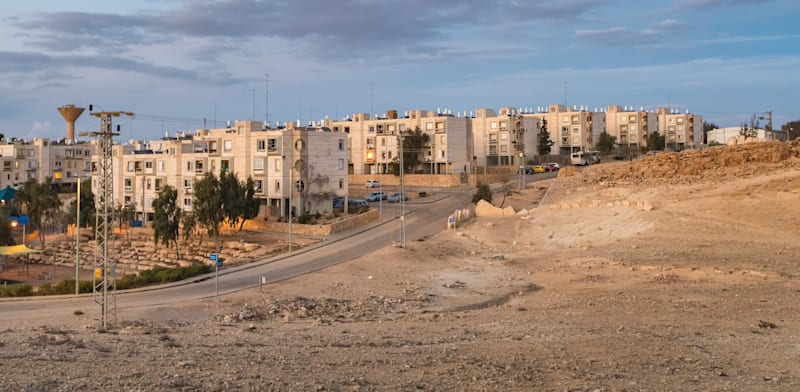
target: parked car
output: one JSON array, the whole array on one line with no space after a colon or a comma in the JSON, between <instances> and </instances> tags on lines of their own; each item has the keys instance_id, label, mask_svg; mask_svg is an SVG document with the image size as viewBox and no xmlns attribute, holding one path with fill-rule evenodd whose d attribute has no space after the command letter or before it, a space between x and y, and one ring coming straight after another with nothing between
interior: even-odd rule
<instances>
[{"instance_id":1,"label":"parked car","mask_svg":"<svg viewBox=\"0 0 800 392\"><path fill-rule=\"evenodd\" d=\"M335 197L333 200L333 209L340 209L344 208L344 198L342 197Z\"/></svg>"},{"instance_id":2,"label":"parked car","mask_svg":"<svg viewBox=\"0 0 800 392\"><path fill-rule=\"evenodd\" d=\"M386 200L387 196L386 192L373 192L366 196L365 200L369 202L373 202L381 200Z\"/></svg>"},{"instance_id":3,"label":"parked car","mask_svg":"<svg viewBox=\"0 0 800 392\"><path fill-rule=\"evenodd\" d=\"M407 201L409 196L405 193L395 192L390 195L389 196L387 200L391 203L397 203L401 201Z\"/></svg>"},{"instance_id":4,"label":"parked car","mask_svg":"<svg viewBox=\"0 0 800 392\"><path fill-rule=\"evenodd\" d=\"M546 163L545 165L544 163L545 170L550 172L554 171L558 171L560 169L560 165L557 163Z\"/></svg>"},{"instance_id":5,"label":"parked car","mask_svg":"<svg viewBox=\"0 0 800 392\"><path fill-rule=\"evenodd\" d=\"M362 199L348 199L348 208L349 212L357 212L363 210L368 210L369 208L369 204L366 200Z\"/></svg>"},{"instance_id":6,"label":"parked car","mask_svg":"<svg viewBox=\"0 0 800 392\"><path fill-rule=\"evenodd\" d=\"M535 173L544 173L546 170L544 166L542 165L536 165L532 167L532 172Z\"/></svg>"},{"instance_id":7,"label":"parked car","mask_svg":"<svg viewBox=\"0 0 800 392\"><path fill-rule=\"evenodd\" d=\"M381 187L381 183L377 180L367 180L365 186L367 188L377 188Z\"/></svg>"}]
</instances>

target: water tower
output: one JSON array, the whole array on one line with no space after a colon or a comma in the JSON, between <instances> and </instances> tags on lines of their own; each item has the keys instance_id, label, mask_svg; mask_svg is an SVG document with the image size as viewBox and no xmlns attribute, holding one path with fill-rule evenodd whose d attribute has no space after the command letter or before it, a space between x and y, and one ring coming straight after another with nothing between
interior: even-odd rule
<instances>
[{"instance_id":1,"label":"water tower","mask_svg":"<svg viewBox=\"0 0 800 392\"><path fill-rule=\"evenodd\" d=\"M76 107L70 104L62 107L57 108L59 112L66 121L67 125L66 130L66 139L68 143L75 143L75 135L74 131L75 121L78 119L85 109L83 108Z\"/></svg>"}]
</instances>

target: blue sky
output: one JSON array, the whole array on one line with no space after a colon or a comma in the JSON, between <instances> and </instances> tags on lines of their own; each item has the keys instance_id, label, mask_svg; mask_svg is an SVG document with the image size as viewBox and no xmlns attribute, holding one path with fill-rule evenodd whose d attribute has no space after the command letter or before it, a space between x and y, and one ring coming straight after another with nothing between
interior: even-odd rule
<instances>
[{"instance_id":1,"label":"blue sky","mask_svg":"<svg viewBox=\"0 0 800 392\"><path fill-rule=\"evenodd\" d=\"M390 109L400 110L449 108L454 114L482 107L536 107L557 103L595 108L617 105L651 108L668 106L697 113L722 126L736 126L752 116L772 109L776 126L800 118L800 3L796 0L675 0L671 1L553 0L446 0L434 2L418 0L257 1L253 0L86 1L32 1L0 4L0 132L7 136L63 138L65 125L55 108L64 104L95 105L96 110L136 112L134 120L121 120L121 140L154 138L177 131L224 124L226 120L267 118L266 90L269 84L269 117L272 122L344 117L357 112L383 113ZM84 113L76 126L77 132L97 130L100 121Z\"/></svg>"}]
</instances>

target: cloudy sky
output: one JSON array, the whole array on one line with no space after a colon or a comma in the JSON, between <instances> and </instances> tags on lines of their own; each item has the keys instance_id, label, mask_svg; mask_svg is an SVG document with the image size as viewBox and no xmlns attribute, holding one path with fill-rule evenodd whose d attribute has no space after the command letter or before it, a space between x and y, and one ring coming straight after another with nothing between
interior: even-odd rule
<instances>
[{"instance_id":1,"label":"cloudy sky","mask_svg":"<svg viewBox=\"0 0 800 392\"><path fill-rule=\"evenodd\" d=\"M238 119L266 120L268 110L270 122L338 118L357 112L380 113L390 110L449 108L454 114L482 107L537 107L555 103L596 108L614 104L649 109L668 106L701 114L721 126L736 126L753 115L773 110L776 127L800 117L800 3L796 0L440 0L339 0L333 1L201 0L127 1L85 0L61 1L2 2L0 17L0 133L9 136L63 138L65 125L55 108L65 104L94 105L95 110L136 112L134 120L119 119L122 140L156 138L167 132L196 129ZM97 130L100 121L84 113L76 127L77 132Z\"/></svg>"}]
</instances>

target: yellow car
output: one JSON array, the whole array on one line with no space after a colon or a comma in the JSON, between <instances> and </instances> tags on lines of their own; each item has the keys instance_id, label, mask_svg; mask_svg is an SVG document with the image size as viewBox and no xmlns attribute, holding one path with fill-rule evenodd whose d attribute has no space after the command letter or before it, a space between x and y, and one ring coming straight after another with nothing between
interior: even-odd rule
<instances>
[{"instance_id":1,"label":"yellow car","mask_svg":"<svg viewBox=\"0 0 800 392\"><path fill-rule=\"evenodd\" d=\"M545 166L540 165L537 165L533 166L533 173L543 173L546 171L544 167Z\"/></svg>"}]
</instances>

